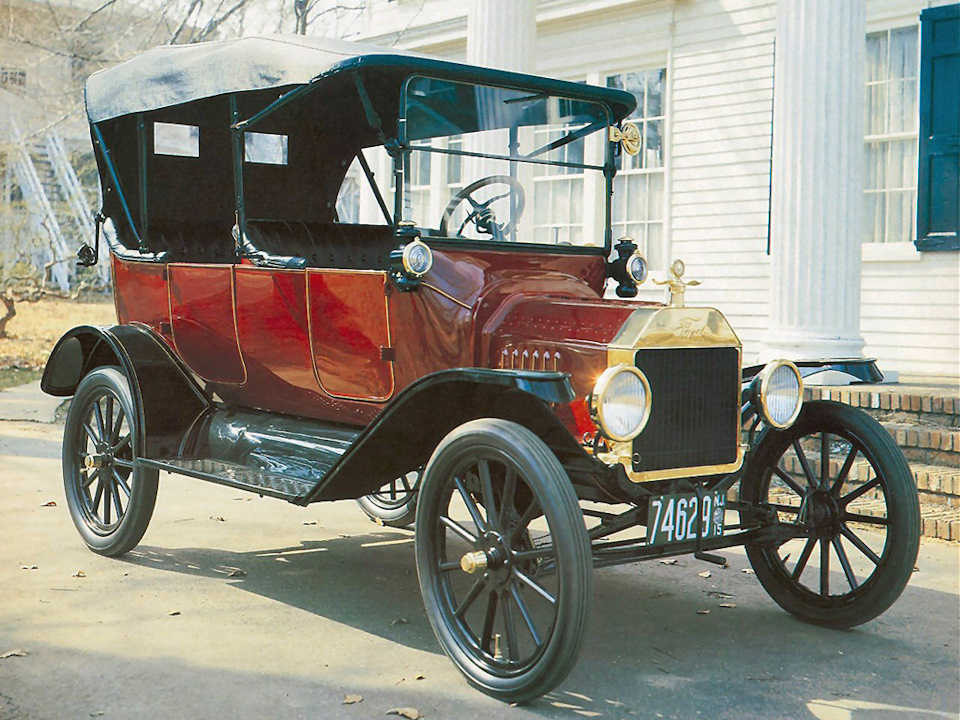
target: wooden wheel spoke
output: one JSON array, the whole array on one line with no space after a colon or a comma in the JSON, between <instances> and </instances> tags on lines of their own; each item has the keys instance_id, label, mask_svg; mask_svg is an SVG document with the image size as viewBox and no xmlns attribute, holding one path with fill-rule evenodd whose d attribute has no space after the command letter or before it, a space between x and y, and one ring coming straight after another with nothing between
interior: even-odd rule
<instances>
[{"instance_id":1,"label":"wooden wheel spoke","mask_svg":"<svg viewBox=\"0 0 960 720\"><path fill-rule=\"evenodd\" d=\"M820 541L820 595L825 598L829 596L829 553L830 545L827 539L821 537Z\"/></svg>"},{"instance_id":2,"label":"wooden wheel spoke","mask_svg":"<svg viewBox=\"0 0 960 720\"><path fill-rule=\"evenodd\" d=\"M843 517L844 522L850 521L868 524L886 526L890 523L887 517L874 517L866 515L850 513L844 512Z\"/></svg>"},{"instance_id":3,"label":"wooden wheel spoke","mask_svg":"<svg viewBox=\"0 0 960 720\"><path fill-rule=\"evenodd\" d=\"M843 547L839 536L835 535L831 541L843 571L850 586L851 590L856 590L858 586L858 582L850 564L849 560Z\"/></svg>"},{"instance_id":4,"label":"wooden wheel spoke","mask_svg":"<svg viewBox=\"0 0 960 720\"><path fill-rule=\"evenodd\" d=\"M126 447L130 445L131 440L131 436L128 434L115 443L112 447L111 452L115 454Z\"/></svg>"},{"instance_id":5,"label":"wooden wheel spoke","mask_svg":"<svg viewBox=\"0 0 960 720\"><path fill-rule=\"evenodd\" d=\"M110 438L110 442L116 443L119 438L125 416L122 406L118 406L117 411L117 417L114 422Z\"/></svg>"},{"instance_id":6,"label":"wooden wheel spoke","mask_svg":"<svg viewBox=\"0 0 960 720\"><path fill-rule=\"evenodd\" d=\"M111 501L112 489L111 489L108 478L103 478L101 482L103 503L103 520L105 525L111 525Z\"/></svg>"},{"instance_id":7,"label":"wooden wheel spoke","mask_svg":"<svg viewBox=\"0 0 960 720\"><path fill-rule=\"evenodd\" d=\"M502 590L501 596L502 613L506 632L507 650L507 656L511 662L517 662L519 659L519 644L517 636L515 620L511 606L511 596L507 590Z\"/></svg>"},{"instance_id":8,"label":"wooden wheel spoke","mask_svg":"<svg viewBox=\"0 0 960 720\"><path fill-rule=\"evenodd\" d=\"M807 540L805 545L791 575L792 579L796 581L799 580L816 544L816 538L811 536Z\"/></svg>"},{"instance_id":9,"label":"wooden wheel spoke","mask_svg":"<svg viewBox=\"0 0 960 720\"><path fill-rule=\"evenodd\" d=\"M98 439L94 442L102 442L107 439L107 437L103 415L99 400L98 398L93 404L95 420L97 429L97 433Z\"/></svg>"},{"instance_id":10,"label":"wooden wheel spoke","mask_svg":"<svg viewBox=\"0 0 960 720\"><path fill-rule=\"evenodd\" d=\"M533 519L540 514L540 506L536 499L532 499L528 507L520 518L518 523L513 529L511 537L511 544L517 541L517 540Z\"/></svg>"},{"instance_id":11,"label":"wooden wheel spoke","mask_svg":"<svg viewBox=\"0 0 960 720\"><path fill-rule=\"evenodd\" d=\"M111 481L109 488L110 498L112 499L116 514L115 518L118 523L123 518L123 512L118 489L115 482Z\"/></svg>"},{"instance_id":12,"label":"wooden wheel spoke","mask_svg":"<svg viewBox=\"0 0 960 720\"><path fill-rule=\"evenodd\" d=\"M121 458L114 457L113 461L116 466L133 469L134 467L134 461Z\"/></svg>"},{"instance_id":13,"label":"wooden wheel spoke","mask_svg":"<svg viewBox=\"0 0 960 720\"><path fill-rule=\"evenodd\" d=\"M511 468L507 468L505 475L501 503L501 520L504 520L510 510L515 510L515 493L517 477L515 471Z\"/></svg>"},{"instance_id":14,"label":"wooden wheel spoke","mask_svg":"<svg viewBox=\"0 0 960 720\"><path fill-rule=\"evenodd\" d=\"M841 504L845 506L847 505L876 487L880 484L880 477L874 477L873 479L863 484L840 499Z\"/></svg>"},{"instance_id":15,"label":"wooden wheel spoke","mask_svg":"<svg viewBox=\"0 0 960 720\"><path fill-rule=\"evenodd\" d=\"M467 490L459 477L455 477L454 482L459 493L470 514L473 521L480 533L486 532L487 528L486 524L483 519L478 506L472 496Z\"/></svg>"},{"instance_id":16,"label":"wooden wheel spoke","mask_svg":"<svg viewBox=\"0 0 960 720\"><path fill-rule=\"evenodd\" d=\"M792 445L798 459L806 477L808 486L812 489L817 488L819 484L807 457L803 449L799 439L794 441Z\"/></svg>"},{"instance_id":17,"label":"wooden wheel spoke","mask_svg":"<svg viewBox=\"0 0 960 720\"><path fill-rule=\"evenodd\" d=\"M824 490L828 485L829 477L830 455L830 442L831 434L826 432L821 433L820 452L820 478L819 487Z\"/></svg>"},{"instance_id":18,"label":"wooden wheel spoke","mask_svg":"<svg viewBox=\"0 0 960 720\"><path fill-rule=\"evenodd\" d=\"M482 497L487 517L487 527L492 528L499 527L498 516L490 471L489 462L485 459L478 460L478 472L480 480Z\"/></svg>"},{"instance_id":19,"label":"wooden wheel spoke","mask_svg":"<svg viewBox=\"0 0 960 720\"><path fill-rule=\"evenodd\" d=\"M855 444L851 443L851 448L830 490L831 494L835 496L839 496L840 491L846 480L859 452L859 448Z\"/></svg>"},{"instance_id":20,"label":"wooden wheel spoke","mask_svg":"<svg viewBox=\"0 0 960 720\"><path fill-rule=\"evenodd\" d=\"M89 472L84 480L81 481L81 487L85 489L89 487L93 482L95 480L99 478L100 469L98 468L93 471L94 472Z\"/></svg>"},{"instance_id":21,"label":"wooden wheel spoke","mask_svg":"<svg viewBox=\"0 0 960 720\"><path fill-rule=\"evenodd\" d=\"M498 600L498 594L494 591L489 592L485 617L480 643L481 648L492 655L493 651L491 644L494 624L497 612Z\"/></svg>"},{"instance_id":22,"label":"wooden wheel spoke","mask_svg":"<svg viewBox=\"0 0 960 720\"><path fill-rule=\"evenodd\" d=\"M797 495L802 498L806 495L806 490L796 482L793 477L778 465L773 467L773 472Z\"/></svg>"},{"instance_id":23,"label":"wooden wheel spoke","mask_svg":"<svg viewBox=\"0 0 960 720\"><path fill-rule=\"evenodd\" d=\"M127 483L118 472L114 469L113 471L114 479L118 487L123 490L127 497L130 498L131 494L131 489Z\"/></svg>"},{"instance_id":24,"label":"wooden wheel spoke","mask_svg":"<svg viewBox=\"0 0 960 720\"><path fill-rule=\"evenodd\" d=\"M554 545L546 545L542 547L536 547L532 549L513 552L514 561L534 560L544 558L553 558L555 553Z\"/></svg>"},{"instance_id":25,"label":"wooden wheel spoke","mask_svg":"<svg viewBox=\"0 0 960 720\"><path fill-rule=\"evenodd\" d=\"M399 480L405 492L408 493L412 492L412 489L406 477L406 475L402 475Z\"/></svg>"},{"instance_id":26,"label":"wooden wheel spoke","mask_svg":"<svg viewBox=\"0 0 960 720\"><path fill-rule=\"evenodd\" d=\"M531 636L533 641L538 648L544 643L535 626L533 619L525 602L515 582L511 582L509 586L509 591Z\"/></svg>"},{"instance_id":27,"label":"wooden wheel spoke","mask_svg":"<svg viewBox=\"0 0 960 720\"><path fill-rule=\"evenodd\" d=\"M840 529L841 534L845 537L866 557L875 565L879 565L881 558L858 536L843 523Z\"/></svg>"},{"instance_id":28,"label":"wooden wheel spoke","mask_svg":"<svg viewBox=\"0 0 960 720\"><path fill-rule=\"evenodd\" d=\"M455 616L462 619L464 615L482 591L486 584L486 578L482 575L477 577L467 594L461 601L455 610Z\"/></svg>"},{"instance_id":29,"label":"wooden wheel spoke","mask_svg":"<svg viewBox=\"0 0 960 720\"><path fill-rule=\"evenodd\" d=\"M517 578L531 589L550 603L555 605L557 601L556 597L521 571L514 568L514 573Z\"/></svg>"},{"instance_id":30,"label":"wooden wheel spoke","mask_svg":"<svg viewBox=\"0 0 960 720\"><path fill-rule=\"evenodd\" d=\"M478 538L465 529L458 523L447 516L439 516L440 523L444 525L460 538L467 542L472 544L476 543Z\"/></svg>"},{"instance_id":31,"label":"wooden wheel spoke","mask_svg":"<svg viewBox=\"0 0 960 720\"><path fill-rule=\"evenodd\" d=\"M103 498L104 488L104 482L102 478L100 478L98 473L98 483L93 500L92 499L91 507L92 513L98 516L101 499Z\"/></svg>"},{"instance_id":32,"label":"wooden wheel spoke","mask_svg":"<svg viewBox=\"0 0 960 720\"><path fill-rule=\"evenodd\" d=\"M99 439L97 436L95 431L88 422L84 422L82 426L85 432L91 441L95 444L99 443Z\"/></svg>"}]
</instances>

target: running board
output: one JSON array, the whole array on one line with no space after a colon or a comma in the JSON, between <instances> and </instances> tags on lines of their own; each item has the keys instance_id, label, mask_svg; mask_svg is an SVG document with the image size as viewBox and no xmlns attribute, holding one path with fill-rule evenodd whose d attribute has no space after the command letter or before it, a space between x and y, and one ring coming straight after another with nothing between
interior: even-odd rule
<instances>
[{"instance_id":1,"label":"running board","mask_svg":"<svg viewBox=\"0 0 960 720\"><path fill-rule=\"evenodd\" d=\"M177 459L162 460L141 459L137 462L140 466L187 476L238 489L285 500L301 505L303 500L319 481L311 481L274 473L270 473L234 463L207 458L201 459Z\"/></svg>"},{"instance_id":2,"label":"running board","mask_svg":"<svg viewBox=\"0 0 960 720\"><path fill-rule=\"evenodd\" d=\"M175 457L150 458L138 460L142 466L188 476L300 504L306 504L306 500L350 447L360 431L348 426L268 413L260 411L219 406L202 417L188 434Z\"/></svg>"}]
</instances>

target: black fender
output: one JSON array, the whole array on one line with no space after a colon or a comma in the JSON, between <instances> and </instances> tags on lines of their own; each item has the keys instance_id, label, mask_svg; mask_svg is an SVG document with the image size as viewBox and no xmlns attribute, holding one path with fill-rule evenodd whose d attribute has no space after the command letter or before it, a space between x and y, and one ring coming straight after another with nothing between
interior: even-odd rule
<instances>
[{"instance_id":1,"label":"black fender","mask_svg":"<svg viewBox=\"0 0 960 720\"><path fill-rule=\"evenodd\" d=\"M144 457L175 456L188 429L212 405L212 401L171 351L162 338L149 328L139 324L108 326L78 326L67 332L58 342L47 361L41 381L41 389L48 394L61 397L72 396L83 377L98 367L118 366L130 383L136 421L139 446Z\"/></svg>"},{"instance_id":2,"label":"black fender","mask_svg":"<svg viewBox=\"0 0 960 720\"><path fill-rule=\"evenodd\" d=\"M843 373L851 377L853 382L878 383L883 380L883 375L876 365L876 360L872 358L856 358L852 359L838 359L804 360L793 361L800 371L802 378L827 370L832 370ZM764 363L743 368L741 381L745 384L753 380L765 366Z\"/></svg>"},{"instance_id":3,"label":"black fender","mask_svg":"<svg viewBox=\"0 0 960 720\"><path fill-rule=\"evenodd\" d=\"M514 421L534 431L560 458L586 456L580 445L550 407L570 403L575 397L567 373L466 368L440 371L423 377L403 390L360 434L320 483L303 500L303 505L315 501L358 497L373 492L385 483L425 464L435 448L446 434L463 423L479 418L492 417Z\"/></svg>"}]
</instances>

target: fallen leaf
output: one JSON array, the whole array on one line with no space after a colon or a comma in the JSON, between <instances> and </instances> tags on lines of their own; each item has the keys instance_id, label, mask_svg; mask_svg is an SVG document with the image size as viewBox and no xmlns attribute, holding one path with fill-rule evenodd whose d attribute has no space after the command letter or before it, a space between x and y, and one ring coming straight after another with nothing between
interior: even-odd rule
<instances>
[{"instance_id":1,"label":"fallen leaf","mask_svg":"<svg viewBox=\"0 0 960 720\"><path fill-rule=\"evenodd\" d=\"M38 566L34 565L25 565L20 567L23 570L34 570L38 569Z\"/></svg>"},{"instance_id":2,"label":"fallen leaf","mask_svg":"<svg viewBox=\"0 0 960 720\"><path fill-rule=\"evenodd\" d=\"M168 613L169 616L180 616L181 614L182 613L178 610L176 610Z\"/></svg>"},{"instance_id":3,"label":"fallen leaf","mask_svg":"<svg viewBox=\"0 0 960 720\"><path fill-rule=\"evenodd\" d=\"M697 614L702 615L706 615L710 614L710 610L708 609L700 609L702 610L697 610Z\"/></svg>"},{"instance_id":4,"label":"fallen leaf","mask_svg":"<svg viewBox=\"0 0 960 720\"><path fill-rule=\"evenodd\" d=\"M41 507L56 507L57 503L56 502L52 500L48 502L41 505Z\"/></svg>"},{"instance_id":5,"label":"fallen leaf","mask_svg":"<svg viewBox=\"0 0 960 720\"><path fill-rule=\"evenodd\" d=\"M302 524L306 526L314 525L318 524L316 520L311 520L313 521L303 521Z\"/></svg>"},{"instance_id":6,"label":"fallen leaf","mask_svg":"<svg viewBox=\"0 0 960 720\"><path fill-rule=\"evenodd\" d=\"M423 680L425 679L425 675L421 674L417 674L416 676L415 674L414 680L417 681Z\"/></svg>"},{"instance_id":7,"label":"fallen leaf","mask_svg":"<svg viewBox=\"0 0 960 720\"><path fill-rule=\"evenodd\" d=\"M403 624L408 624L409 621L405 618L401 617L398 617L391 621L391 626Z\"/></svg>"},{"instance_id":8,"label":"fallen leaf","mask_svg":"<svg viewBox=\"0 0 960 720\"><path fill-rule=\"evenodd\" d=\"M338 535L341 538L350 538L351 536L352 535L346 534L342 534L342 533Z\"/></svg>"},{"instance_id":9,"label":"fallen leaf","mask_svg":"<svg viewBox=\"0 0 960 720\"><path fill-rule=\"evenodd\" d=\"M214 521L221 522L225 522L225 518L221 516L210 516L210 518L209 519Z\"/></svg>"},{"instance_id":10,"label":"fallen leaf","mask_svg":"<svg viewBox=\"0 0 960 720\"><path fill-rule=\"evenodd\" d=\"M751 575L755 574L754 570L750 568L744 568L740 571L746 574Z\"/></svg>"},{"instance_id":11,"label":"fallen leaf","mask_svg":"<svg viewBox=\"0 0 960 720\"><path fill-rule=\"evenodd\" d=\"M423 716L418 709L410 707L405 707L401 708L395 708L391 709L386 712L387 715L397 715L408 719L409 720L420 720Z\"/></svg>"},{"instance_id":12,"label":"fallen leaf","mask_svg":"<svg viewBox=\"0 0 960 720\"><path fill-rule=\"evenodd\" d=\"M735 608L738 606L734 603L721 603L718 605L720 608L731 609Z\"/></svg>"},{"instance_id":13,"label":"fallen leaf","mask_svg":"<svg viewBox=\"0 0 960 720\"><path fill-rule=\"evenodd\" d=\"M372 520L379 526L384 526L384 523L382 519L378 517L377 517Z\"/></svg>"},{"instance_id":14,"label":"fallen leaf","mask_svg":"<svg viewBox=\"0 0 960 720\"><path fill-rule=\"evenodd\" d=\"M238 569L233 569L228 573L228 577L232 578L237 577L244 577L248 575L244 570Z\"/></svg>"},{"instance_id":15,"label":"fallen leaf","mask_svg":"<svg viewBox=\"0 0 960 720\"><path fill-rule=\"evenodd\" d=\"M737 597L733 594L713 590L705 592L709 596L721 600L731 600Z\"/></svg>"},{"instance_id":16,"label":"fallen leaf","mask_svg":"<svg viewBox=\"0 0 960 720\"><path fill-rule=\"evenodd\" d=\"M699 573L698 572L698 576L702 578L710 578L713 574L709 571L704 571Z\"/></svg>"},{"instance_id":17,"label":"fallen leaf","mask_svg":"<svg viewBox=\"0 0 960 720\"><path fill-rule=\"evenodd\" d=\"M346 694L341 704L346 705L356 704L363 701L363 696L358 694Z\"/></svg>"},{"instance_id":18,"label":"fallen leaf","mask_svg":"<svg viewBox=\"0 0 960 720\"><path fill-rule=\"evenodd\" d=\"M660 559L659 562L660 564L669 565L677 565L679 561L675 558L668 558L666 559Z\"/></svg>"},{"instance_id":19,"label":"fallen leaf","mask_svg":"<svg viewBox=\"0 0 960 720\"><path fill-rule=\"evenodd\" d=\"M81 569L76 572L72 575L72 577L79 578L85 578L86 576L85 572Z\"/></svg>"},{"instance_id":20,"label":"fallen leaf","mask_svg":"<svg viewBox=\"0 0 960 720\"><path fill-rule=\"evenodd\" d=\"M13 657L25 657L29 654L26 650L20 649L14 649L0 654L0 660L1 660Z\"/></svg>"}]
</instances>

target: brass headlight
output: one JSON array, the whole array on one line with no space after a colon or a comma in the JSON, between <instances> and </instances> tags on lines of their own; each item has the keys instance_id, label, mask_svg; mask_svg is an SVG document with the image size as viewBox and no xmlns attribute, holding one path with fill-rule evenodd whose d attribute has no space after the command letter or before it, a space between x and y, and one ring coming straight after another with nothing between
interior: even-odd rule
<instances>
[{"instance_id":1,"label":"brass headlight","mask_svg":"<svg viewBox=\"0 0 960 720\"><path fill-rule=\"evenodd\" d=\"M648 278L648 265L646 259L639 251L635 251L627 261L626 268L628 272L637 286L641 285Z\"/></svg>"},{"instance_id":2,"label":"brass headlight","mask_svg":"<svg viewBox=\"0 0 960 720\"><path fill-rule=\"evenodd\" d=\"M762 418L766 424L779 429L788 428L795 422L801 410L803 401L803 383L799 369L792 362L785 360L775 360L767 364L757 377L756 397Z\"/></svg>"},{"instance_id":3,"label":"brass headlight","mask_svg":"<svg viewBox=\"0 0 960 720\"><path fill-rule=\"evenodd\" d=\"M649 419L652 399L650 385L644 374L635 366L620 364L608 368L600 376L590 397L590 407L592 418L605 437L616 442L625 442L631 440L640 434Z\"/></svg>"},{"instance_id":4,"label":"brass headlight","mask_svg":"<svg viewBox=\"0 0 960 720\"><path fill-rule=\"evenodd\" d=\"M402 250L401 260L403 269L409 276L416 278L422 277L429 271L433 263L433 255L430 247L417 238L411 242L405 245Z\"/></svg>"}]
</instances>

